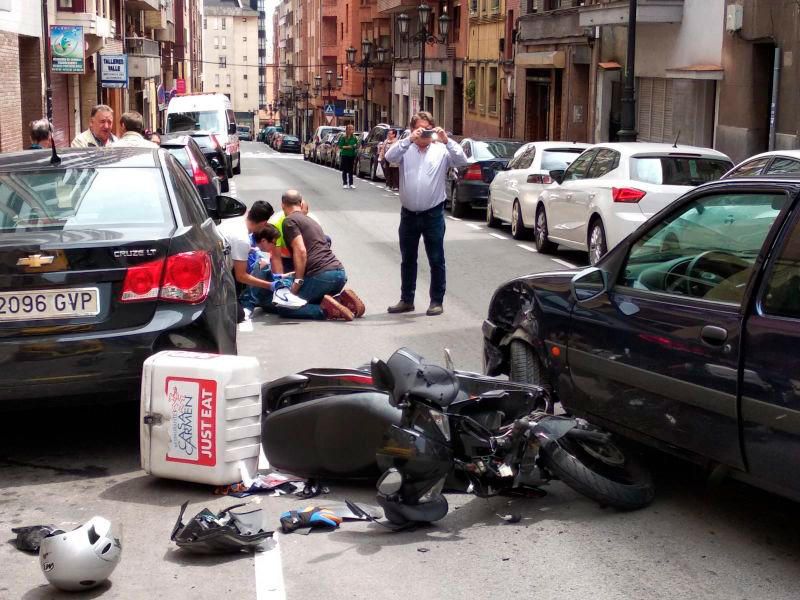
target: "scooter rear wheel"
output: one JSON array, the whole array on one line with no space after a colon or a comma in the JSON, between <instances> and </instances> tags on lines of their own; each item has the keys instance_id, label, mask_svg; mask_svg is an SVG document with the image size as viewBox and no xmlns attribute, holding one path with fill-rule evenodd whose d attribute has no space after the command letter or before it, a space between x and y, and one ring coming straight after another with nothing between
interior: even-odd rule
<instances>
[{"instance_id":1,"label":"scooter rear wheel","mask_svg":"<svg viewBox=\"0 0 800 600\"><path fill-rule=\"evenodd\" d=\"M541 450L545 466L568 486L601 504L623 510L633 510L645 507L651 503L654 497L654 488L651 476L635 459L612 442L596 443L573 439L566 435L543 446Z\"/></svg>"}]
</instances>

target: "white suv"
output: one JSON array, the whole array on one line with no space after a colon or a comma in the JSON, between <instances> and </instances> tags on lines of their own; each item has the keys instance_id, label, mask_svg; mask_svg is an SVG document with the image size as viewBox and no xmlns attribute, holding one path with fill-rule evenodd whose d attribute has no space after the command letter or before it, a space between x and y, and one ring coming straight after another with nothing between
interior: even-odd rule
<instances>
[{"instance_id":1,"label":"white suv","mask_svg":"<svg viewBox=\"0 0 800 600\"><path fill-rule=\"evenodd\" d=\"M603 255L651 216L697 185L718 179L731 168L733 162L725 155L712 149L664 144L632 142L602 144L591 147L582 154L564 171L552 171L551 176L557 182L542 192L538 198L534 231L537 249L541 252L551 252L558 245L589 252L590 264L595 265Z\"/></svg>"}]
</instances>

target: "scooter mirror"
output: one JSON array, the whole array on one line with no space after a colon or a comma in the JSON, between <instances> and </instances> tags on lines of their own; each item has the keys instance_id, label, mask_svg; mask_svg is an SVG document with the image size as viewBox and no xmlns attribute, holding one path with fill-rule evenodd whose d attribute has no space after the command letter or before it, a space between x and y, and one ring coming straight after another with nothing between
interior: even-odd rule
<instances>
[{"instance_id":1,"label":"scooter mirror","mask_svg":"<svg viewBox=\"0 0 800 600\"><path fill-rule=\"evenodd\" d=\"M377 488L380 493L387 496L395 494L399 492L402 486L403 480L401 473L396 469L392 467L386 471L377 484Z\"/></svg>"}]
</instances>

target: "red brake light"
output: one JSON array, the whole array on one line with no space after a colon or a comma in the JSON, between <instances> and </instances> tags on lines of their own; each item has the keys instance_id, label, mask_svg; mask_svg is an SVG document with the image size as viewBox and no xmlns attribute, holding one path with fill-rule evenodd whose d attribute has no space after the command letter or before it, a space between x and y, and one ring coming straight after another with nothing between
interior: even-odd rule
<instances>
[{"instance_id":1,"label":"red brake light","mask_svg":"<svg viewBox=\"0 0 800 600\"><path fill-rule=\"evenodd\" d=\"M527 183L541 184L546 185L552 184L553 182L552 178L548 175L532 174L527 177Z\"/></svg>"},{"instance_id":2,"label":"red brake light","mask_svg":"<svg viewBox=\"0 0 800 600\"><path fill-rule=\"evenodd\" d=\"M647 193L643 191L635 188L620 188L612 187L612 193L613 201L621 203L638 203Z\"/></svg>"},{"instance_id":3,"label":"red brake light","mask_svg":"<svg viewBox=\"0 0 800 600\"><path fill-rule=\"evenodd\" d=\"M120 301L125 303L145 301L155 299L158 297L164 263L164 259L161 259L129 267L123 283Z\"/></svg>"},{"instance_id":4,"label":"red brake light","mask_svg":"<svg viewBox=\"0 0 800 600\"><path fill-rule=\"evenodd\" d=\"M482 169L480 164L471 164L467 169L463 177L464 180L483 180L483 176Z\"/></svg>"},{"instance_id":5,"label":"red brake light","mask_svg":"<svg viewBox=\"0 0 800 600\"><path fill-rule=\"evenodd\" d=\"M169 301L196 304L205 300L209 294L211 275L211 261L208 253L203 251L191 251L172 255L167 258L163 283L161 287L160 298Z\"/></svg>"},{"instance_id":6,"label":"red brake light","mask_svg":"<svg viewBox=\"0 0 800 600\"><path fill-rule=\"evenodd\" d=\"M189 153L190 164L192 169L193 179L195 185L208 185L210 181L207 175L199 166L193 155Z\"/></svg>"}]
</instances>

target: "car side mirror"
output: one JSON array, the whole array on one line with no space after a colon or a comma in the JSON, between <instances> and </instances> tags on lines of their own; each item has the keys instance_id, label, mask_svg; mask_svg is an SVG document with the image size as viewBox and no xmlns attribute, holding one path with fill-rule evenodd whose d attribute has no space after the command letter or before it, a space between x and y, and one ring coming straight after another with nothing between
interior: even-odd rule
<instances>
[{"instance_id":1,"label":"car side mirror","mask_svg":"<svg viewBox=\"0 0 800 600\"><path fill-rule=\"evenodd\" d=\"M231 123L228 127L228 133L232 135L238 134L237 133L237 127L235 123Z\"/></svg>"},{"instance_id":2,"label":"car side mirror","mask_svg":"<svg viewBox=\"0 0 800 600\"><path fill-rule=\"evenodd\" d=\"M589 267L576 274L571 281L571 291L573 299L579 303L595 299L608 292L610 288L609 283L609 273L597 267Z\"/></svg>"},{"instance_id":3,"label":"car side mirror","mask_svg":"<svg viewBox=\"0 0 800 600\"><path fill-rule=\"evenodd\" d=\"M561 169L557 170L552 170L548 172L552 180L559 184L563 183L565 171L566 170Z\"/></svg>"},{"instance_id":4,"label":"car side mirror","mask_svg":"<svg viewBox=\"0 0 800 600\"><path fill-rule=\"evenodd\" d=\"M216 210L208 210L209 216L214 219L219 220L242 216L246 213L247 208L243 202L229 196L219 195L216 198Z\"/></svg>"}]
</instances>

